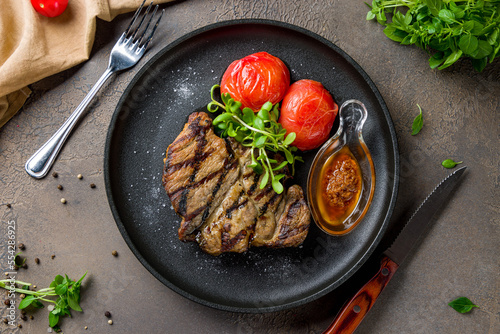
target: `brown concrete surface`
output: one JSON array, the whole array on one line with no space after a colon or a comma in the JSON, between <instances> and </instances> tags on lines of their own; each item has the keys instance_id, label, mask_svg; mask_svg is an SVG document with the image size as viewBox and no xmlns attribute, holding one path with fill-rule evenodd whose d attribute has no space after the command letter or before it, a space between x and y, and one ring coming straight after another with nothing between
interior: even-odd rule
<instances>
[{"instance_id":1,"label":"brown concrete surface","mask_svg":"<svg viewBox=\"0 0 500 334\"><path fill-rule=\"evenodd\" d=\"M489 64L484 73L475 73L467 60L442 72L428 68L426 53L414 47L404 47L387 39L377 24L365 21L367 8L363 1L239 0L186 0L166 6L165 16L146 59L186 33L214 22L245 18L262 18L283 21L311 30L338 45L358 62L376 84L387 104L395 125L400 147L401 177L398 199L389 230L380 247L385 248L400 225L441 179L450 172L439 165L442 160L452 158L469 166L466 177L417 248L401 267L358 329L356 333L500 333L499 243L500 185L499 167L500 63ZM65 145L53 169L60 177L35 180L24 172L24 163L53 133L80 102L105 69L111 48L131 17L123 14L110 23L98 21L96 41L90 59L81 65L31 85L33 93L23 108L0 132L0 215L1 219L0 266L3 273L7 267L7 223L16 221L16 240L25 244L28 269L19 269L17 278L37 284L39 288L50 283L56 273L66 273L74 279L89 270L82 294L83 313L73 312L73 318L62 320L63 333L320 333L327 327L340 307L376 269L381 251L377 251L361 270L337 290L311 303L290 310L264 314L243 314L220 311L196 304L165 287L146 270L128 248L116 226L107 201L102 170L105 138L109 122L123 90L141 65L112 79L99 94L92 108ZM16 321L23 329L9 327L0 321L0 333L48 333L47 308L33 313L34 320L22 321L18 311ZM459 314L446 304L459 296L465 296L481 307L467 314ZM418 136L410 136L412 120L418 114L417 103L423 108L424 128ZM108 325L104 311L112 312L113 325ZM1 303L0 314L3 319L9 310ZM67 205L60 204L61 196L67 199ZM118 250L118 258L111 255L111 250ZM57 183L65 186L63 191L56 189ZM41 260L38 266L34 261L35 256Z\"/></svg>"}]
</instances>

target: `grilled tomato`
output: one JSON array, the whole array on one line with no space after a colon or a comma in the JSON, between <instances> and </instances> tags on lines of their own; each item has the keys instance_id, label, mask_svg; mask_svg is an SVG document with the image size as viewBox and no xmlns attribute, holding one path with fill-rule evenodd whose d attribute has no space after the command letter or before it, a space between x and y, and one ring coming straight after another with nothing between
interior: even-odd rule
<instances>
[{"instance_id":1,"label":"grilled tomato","mask_svg":"<svg viewBox=\"0 0 500 334\"><path fill-rule=\"evenodd\" d=\"M259 111L263 104L269 101L274 105L282 100L290 84L290 74L288 69L284 63L278 58L273 56L266 52L259 52L232 62L226 70L221 81L221 93L229 93L233 99L242 103L242 108L247 107L255 111Z\"/></svg>"},{"instance_id":2,"label":"grilled tomato","mask_svg":"<svg viewBox=\"0 0 500 334\"><path fill-rule=\"evenodd\" d=\"M285 95L282 103L279 121L287 133L295 132L297 137L292 145L303 151L314 149L318 147L328 139L333 123L338 112L338 107L329 93L320 82L304 79L296 82L291 85Z\"/></svg>"}]
</instances>

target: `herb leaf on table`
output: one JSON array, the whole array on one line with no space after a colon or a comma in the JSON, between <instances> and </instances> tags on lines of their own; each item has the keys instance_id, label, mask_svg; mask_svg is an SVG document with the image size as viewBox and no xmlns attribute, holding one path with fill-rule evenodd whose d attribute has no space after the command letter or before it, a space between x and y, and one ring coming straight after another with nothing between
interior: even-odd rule
<instances>
[{"instance_id":1,"label":"herb leaf on table","mask_svg":"<svg viewBox=\"0 0 500 334\"><path fill-rule=\"evenodd\" d=\"M442 166L449 169L453 168L457 165L463 163L462 161L458 162L453 161L455 160L449 159L447 159L442 162Z\"/></svg>"},{"instance_id":2,"label":"herb leaf on table","mask_svg":"<svg viewBox=\"0 0 500 334\"><path fill-rule=\"evenodd\" d=\"M80 294L81 284L87 273L87 271L77 282L73 281L66 274L65 277L57 275L47 288L34 291L28 289L32 285L29 283L18 281L14 281L15 284L22 285L22 288L15 288L14 291L27 295L19 304L18 309L24 309L30 306L37 308L44 308L42 301L55 304L54 309L49 314L49 323L50 327L56 328L59 321L60 317L67 315L71 316L71 309L81 312L82 310L79 304L80 302ZM8 279L4 280L0 280L0 287L2 288L11 290L12 280ZM50 297L54 297L57 296L57 300L50 299Z\"/></svg>"},{"instance_id":3,"label":"herb leaf on table","mask_svg":"<svg viewBox=\"0 0 500 334\"><path fill-rule=\"evenodd\" d=\"M412 131L411 135L415 135L419 133L423 126L423 116L421 107L417 104L417 106L419 110L419 115L416 116L413 122L412 127Z\"/></svg>"},{"instance_id":4,"label":"herb leaf on table","mask_svg":"<svg viewBox=\"0 0 500 334\"><path fill-rule=\"evenodd\" d=\"M454 300L448 304L450 306L458 312L461 313L465 313L469 312L475 307L480 307L476 305L470 300L466 297L461 297Z\"/></svg>"}]
</instances>

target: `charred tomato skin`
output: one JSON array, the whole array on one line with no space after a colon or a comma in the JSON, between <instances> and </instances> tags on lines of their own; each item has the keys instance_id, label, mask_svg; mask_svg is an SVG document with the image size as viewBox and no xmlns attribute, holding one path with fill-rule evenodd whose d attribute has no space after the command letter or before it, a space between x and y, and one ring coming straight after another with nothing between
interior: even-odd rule
<instances>
[{"instance_id":1,"label":"charred tomato skin","mask_svg":"<svg viewBox=\"0 0 500 334\"><path fill-rule=\"evenodd\" d=\"M61 15L65 10L68 4L68 0L31 0L31 3L34 9L39 13L47 17L55 17Z\"/></svg>"},{"instance_id":2,"label":"charred tomato skin","mask_svg":"<svg viewBox=\"0 0 500 334\"><path fill-rule=\"evenodd\" d=\"M303 79L293 83L289 88L285 95L282 103L279 121L287 133L295 132L297 136L295 140L292 144L302 151L314 149L322 145L328 138L336 116L338 112L338 106L334 101L330 93L325 89L321 83L313 80Z\"/></svg>"},{"instance_id":3,"label":"charred tomato skin","mask_svg":"<svg viewBox=\"0 0 500 334\"><path fill-rule=\"evenodd\" d=\"M229 93L233 99L242 103L242 108L247 107L255 111L259 111L262 105L269 101L274 105L282 100L290 84L290 74L288 69L284 63L278 58L266 52L259 52L247 56L231 63L226 70L221 81L221 93Z\"/></svg>"}]
</instances>

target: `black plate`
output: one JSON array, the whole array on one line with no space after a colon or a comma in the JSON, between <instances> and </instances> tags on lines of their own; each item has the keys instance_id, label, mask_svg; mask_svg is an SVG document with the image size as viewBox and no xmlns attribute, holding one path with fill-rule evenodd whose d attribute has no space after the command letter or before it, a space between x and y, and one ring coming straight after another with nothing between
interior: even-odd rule
<instances>
[{"instance_id":1,"label":"black plate","mask_svg":"<svg viewBox=\"0 0 500 334\"><path fill-rule=\"evenodd\" d=\"M344 52L330 42L306 30L279 22L259 20L241 20L218 23L193 32L168 46L152 58L136 75L125 91L113 116L107 137L105 152L105 180L109 203L119 229L130 248L144 266L157 278L171 289L196 302L223 310L246 312L265 312L285 309L312 301L339 286L361 266L377 245L388 223L396 197L399 169L396 136L388 110L376 87L363 70ZM180 220L171 207L169 200L161 185L161 176L166 148L179 133L191 112L204 109L210 100L210 87L219 82L224 71L231 61L259 51L266 51L282 59L290 69L292 81L304 78L320 81L332 94L338 104L353 98L362 101L370 112L364 131L364 137L373 156L376 173L376 189L371 207L363 222L351 233L343 237L328 237L313 224L302 247L290 249L253 249L244 254L225 254L215 257L203 253L195 243L181 243L176 236ZM307 171L314 152L303 155L307 163L298 166L295 181L305 188Z\"/></svg>"}]
</instances>

